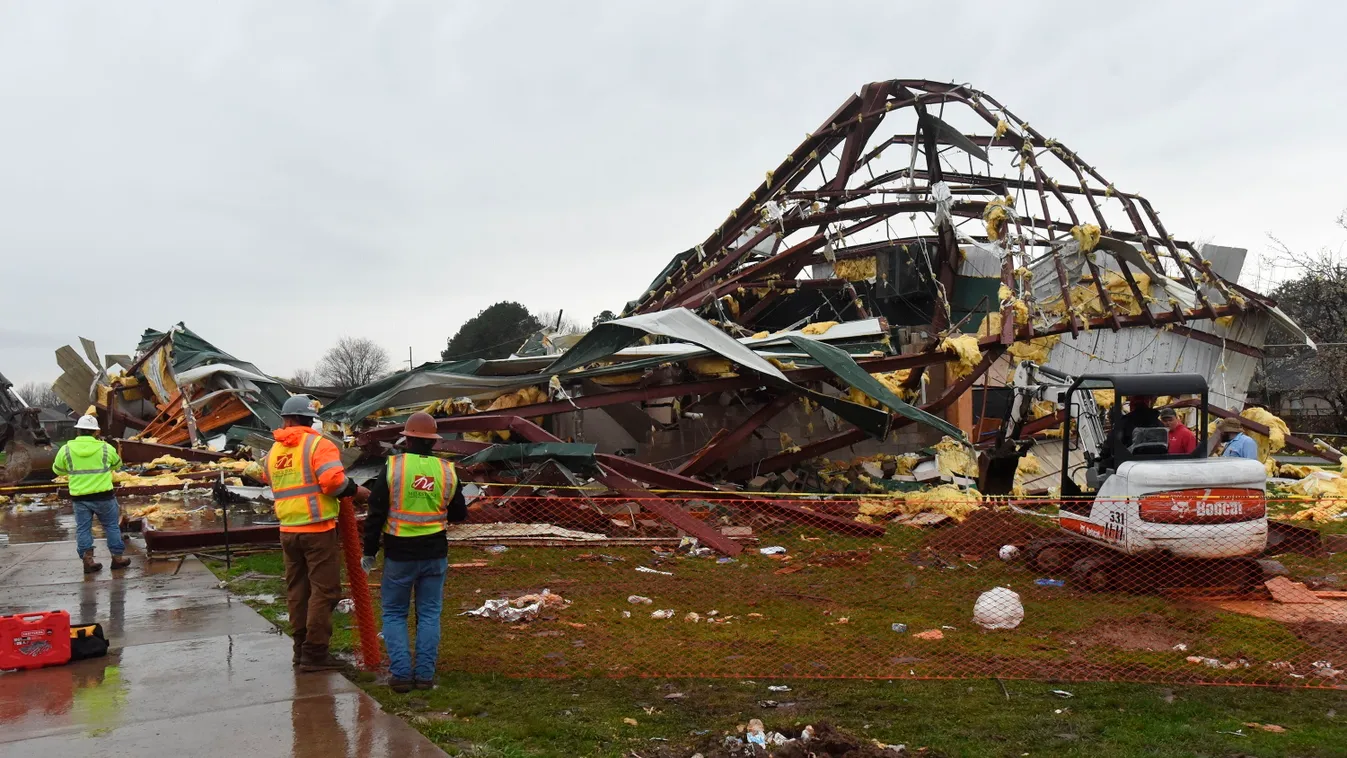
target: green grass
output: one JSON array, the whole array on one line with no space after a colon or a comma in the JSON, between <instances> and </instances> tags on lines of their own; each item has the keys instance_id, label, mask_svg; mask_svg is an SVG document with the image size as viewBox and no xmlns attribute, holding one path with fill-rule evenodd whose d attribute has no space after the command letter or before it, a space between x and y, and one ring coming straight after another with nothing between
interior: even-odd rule
<instances>
[{"instance_id":1,"label":"green grass","mask_svg":"<svg viewBox=\"0 0 1347 758\"><path fill-rule=\"evenodd\" d=\"M450 571L443 623L439 690L397 696L366 673L356 679L391 712L398 713L454 756L683 756L756 716L778 730L826 720L863 737L932 748L932 754L956 756L1347 756L1347 693L1334 691L1085 682L1046 684L1060 679L1102 677L1181 682L1203 677L1269 680L1269 661L1325 657L1280 624L1147 595L1087 593L1035 586L1033 573L995 560L938 562L919 548L925 533L894 529L883 540L843 539L798 531L766 543L787 545L794 560L779 563L748 552L728 565L709 559L677 558L658 565L675 577L636 573L635 565L652 565L653 554L644 548L514 549L499 555L454 547L450 562L488 560L488 567ZM545 586L573 602L552 617L517 627L456 614L489 598L540 590ZM249 602L271 621L285 611L279 553L239 558L229 576L263 575L231 584L236 594L277 594L276 603ZM1026 620L1015 632L984 632L970 623L971 606L978 593L1000 584L1022 593ZM1100 633L1126 625L1168 633L1189 646L1189 651L1127 649L1099 643ZM865 565L774 573L803 562L826 544L829 550L867 550ZM1250 658L1253 667L1227 672L1198 668L1183 659L1189 655ZM941 642L923 642L888 629L897 620L914 631L951 626ZM352 616L337 615L333 646L338 652L353 648ZM684 612L713 610L736 618L725 626L683 622ZM1283 735L1243 728L1246 737L1227 735L1248 721L1285 726ZM1312 572L1335 568L1337 557L1305 560ZM649 611L674 607L679 616L671 621L651 620ZM898 679L861 681L810 678L857 674ZM955 681L913 681L900 678L960 675L974 677ZM612 563L581 559L588 551L623 558ZM654 605L628 605L629 593L653 597ZM769 699L795 704L770 710L757 703ZM789 693L768 693L767 684L790 684ZM1069 700L1050 694L1054 688L1072 691Z\"/></svg>"},{"instance_id":2,"label":"green grass","mask_svg":"<svg viewBox=\"0 0 1347 758\"><path fill-rule=\"evenodd\" d=\"M827 720L861 737L930 748L933 755L960 756L1156 756L1341 756L1347 748L1347 694L1330 692L1227 688L1162 689L1156 686L1096 683L1065 686L1074 696L1066 700L1051 693L1061 685L1005 681L1005 692L995 681L896 682L592 679L523 681L486 675L446 674L437 690L398 696L364 675L362 684L390 712L400 715L454 756L688 756L709 738L717 740L752 718L761 718L769 729L787 729ZM1286 727L1282 735L1242 726L1247 721ZM766 685L789 682L789 693L768 693ZM757 704L767 698L794 705L769 709ZM682 700L665 699L670 693L683 693ZM1241 730L1247 738L1219 733Z\"/></svg>"}]
</instances>

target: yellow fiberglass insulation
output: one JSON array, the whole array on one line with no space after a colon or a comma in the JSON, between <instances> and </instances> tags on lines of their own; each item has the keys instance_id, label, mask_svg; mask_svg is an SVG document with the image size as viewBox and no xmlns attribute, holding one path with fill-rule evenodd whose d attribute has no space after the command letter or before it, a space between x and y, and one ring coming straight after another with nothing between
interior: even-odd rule
<instances>
[{"instance_id":1,"label":"yellow fiberglass insulation","mask_svg":"<svg viewBox=\"0 0 1347 758\"><path fill-rule=\"evenodd\" d=\"M909 388L901 386L911 375L911 369L906 369L885 373L878 373L870 375L905 402L917 399L920 395L920 386ZM847 400L869 407L876 408L880 407L880 403L869 395L855 388L850 388L847 394Z\"/></svg>"},{"instance_id":2,"label":"yellow fiberglass insulation","mask_svg":"<svg viewBox=\"0 0 1347 758\"><path fill-rule=\"evenodd\" d=\"M768 362L783 371L794 370L798 369L798 365L792 361L783 361L774 357L767 357Z\"/></svg>"},{"instance_id":3,"label":"yellow fiberglass insulation","mask_svg":"<svg viewBox=\"0 0 1347 758\"><path fill-rule=\"evenodd\" d=\"M913 453L905 453L895 457L896 466L895 475L911 475L921 457Z\"/></svg>"},{"instance_id":4,"label":"yellow fiberglass insulation","mask_svg":"<svg viewBox=\"0 0 1347 758\"><path fill-rule=\"evenodd\" d=\"M1242 417L1251 421L1267 426L1270 434L1264 435L1245 429L1245 432L1257 442L1259 459L1265 462L1269 460L1271 455L1279 451L1285 447L1285 437L1290 434L1289 428L1283 420L1265 409L1261 408L1248 408L1241 412Z\"/></svg>"},{"instance_id":5,"label":"yellow fiberglass insulation","mask_svg":"<svg viewBox=\"0 0 1347 758\"><path fill-rule=\"evenodd\" d=\"M1044 399L1032 401L1030 414L1031 420L1042 418L1053 415L1058 411L1057 404L1051 400Z\"/></svg>"},{"instance_id":6,"label":"yellow fiberglass insulation","mask_svg":"<svg viewBox=\"0 0 1347 758\"><path fill-rule=\"evenodd\" d=\"M824 334L840 322L835 321L813 323L805 326L801 331L802 335L816 336Z\"/></svg>"},{"instance_id":7,"label":"yellow fiberglass insulation","mask_svg":"<svg viewBox=\"0 0 1347 758\"><path fill-rule=\"evenodd\" d=\"M978 473L978 463L975 455L966 445L946 436L940 442L933 446L936 452L936 463L942 477L952 477L956 475L976 477Z\"/></svg>"},{"instance_id":8,"label":"yellow fiberglass insulation","mask_svg":"<svg viewBox=\"0 0 1347 758\"><path fill-rule=\"evenodd\" d=\"M974 489L965 490L949 483L928 490L906 493L902 510L906 513L913 514L924 512L933 512L945 514L956 520L961 521L974 511L981 507L981 495Z\"/></svg>"},{"instance_id":9,"label":"yellow fiberglass insulation","mask_svg":"<svg viewBox=\"0 0 1347 758\"><path fill-rule=\"evenodd\" d=\"M187 465L187 460L169 455L163 455L151 461L148 466L163 466L173 468L181 468Z\"/></svg>"},{"instance_id":10,"label":"yellow fiberglass insulation","mask_svg":"<svg viewBox=\"0 0 1347 758\"><path fill-rule=\"evenodd\" d=\"M1116 400L1115 391L1110 389L1092 390L1096 405L1101 409L1108 409L1112 408Z\"/></svg>"},{"instance_id":11,"label":"yellow fiberglass insulation","mask_svg":"<svg viewBox=\"0 0 1347 758\"><path fill-rule=\"evenodd\" d=\"M1030 476L1044 473L1041 462L1033 453L1028 453L1021 458L1018 464L1016 472L1017 476L1021 475Z\"/></svg>"},{"instance_id":12,"label":"yellow fiberglass insulation","mask_svg":"<svg viewBox=\"0 0 1347 758\"><path fill-rule=\"evenodd\" d=\"M688 361L688 368L701 377L730 378L736 377L737 373L733 369L732 363L726 359L715 357L706 357L702 358L693 358Z\"/></svg>"},{"instance_id":13,"label":"yellow fiberglass insulation","mask_svg":"<svg viewBox=\"0 0 1347 758\"><path fill-rule=\"evenodd\" d=\"M770 332L766 331L761 331L752 335L752 339L764 339L770 336Z\"/></svg>"},{"instance_id":14,"label":"yellow fiberglass insulation","mask_svg":"<svg viewBox=\"0 0 1347 758\"><path fill-rule=\"evenodd\" d=\"M1028 341L1013 342L1007 350L1013 365L1026 360L1040 364L1048 362L1052 348L1061 340L1061 336L1054 334Z\"/></svg>"},{"instance_id":15,"label":"yellow fiberglass insulation","mask_svg":"<svg viewBox=\"0 0 1347 758\"><path fill-rule=\"evenodd\" d=\"M732 318L738 319L740 312L740 308L738 302L730 295L724 295L720 300Z\"/></svg>"},{"instance_id":16,"label":"yellow fiberglass insulation","mask_svg":"<svg viewBox=\"0 0 1347 758\"><path fill-rule=\"evenodd\" d=\"M528 386L511 393L499 396L490 404L486 410L493 411L549 402L548 394L537 386Z\"/></svg>"},{"instance_id":17,"label":"yellow fiberglass insulation","mask_svg":"<svg viewBox=\"0 0 1347 758\"><path fill-rule=\"evenodd\" d=\"M859 513L856 520L863 523L878 524L888 521L890 516L902 509L903 503L901 499L891 498L861 499L858 509Z\"/></svg>"},{"instance_id":18,"label":"yellow fiberglass insulation","mask_svg":"<svg viewBox=\"0 0 1347 758\"><path fill-rule=\"evenodd\" d=\"M840 260L836 261L833 266L834 273L837 278L849 281L865 281L875 279L877 275L877 260L873 255L868 257Z\"/></svg>"},{"instance_id":19,"label":"yellow fiberglass insulation","mask_svg":"<svg viewBox=\"0 0 1347 758\"><path fill-rule=\"evenodd\" d=\"M1101 231L1099 226L1092 224L1084 224L1071 227L1071 234L1079 244L1082 251L1087 253L1095 249L1099 242L1101 237Z\"/></svg>"},{"instance_id":20,"label":"yellow fiberglass insulation","mask_svg":"<svg viewBox=\"0 0 1347 758\"><path fill-rule=\"evenodd\" d=\"M592 377L591 381L601 386L625 386L638 383L644 376L644 372L630 372L624 373Z\"/></svg>"},{"instance_id":21,"label":"yellow fiberglass insulation","mask_svg":"<svg viewBox=\"0 0 1347 758\"><path fill-rule=\"evenodd\" d=\"M982 360L982 356L978 343L978 336L970 334L946 337L940 344L940 349L957 353L957 362L953 370L953 375L956 380L968 376Z\"/></svg>"},{"instance_id":22,"label":"yellow fiberglass insulation","mask_svg":"<svg viewBox=\"0 0 1347 758\"><path fill-rule=\"evenodd\" d=\"M983 217L988 238L995 241L1002 239L1005 235L1009 219L1009 213L1008 209L1013 207L1013 201L1009 198L998 198L989 202L984 210Z\"/></svg>"}]
</instances>

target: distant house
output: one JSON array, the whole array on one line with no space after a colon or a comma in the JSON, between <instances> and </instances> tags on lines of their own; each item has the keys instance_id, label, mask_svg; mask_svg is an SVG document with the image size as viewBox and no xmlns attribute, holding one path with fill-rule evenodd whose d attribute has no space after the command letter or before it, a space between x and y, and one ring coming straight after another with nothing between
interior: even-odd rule
<instances>
[{"instance_id":1,"label":"distant house","mask_svg":"<svg viewBox=\"0 0 1347 758\"><path fill-rule=\"evenodd\" d=\"M39 422L45 430L53 443L57 443L67 441L75 436L74 425L76 420L71 417L70 411L63 406L59 409L49 408L41 408L39 415Z\"/></svg>"},{"instance_id":2,"label":"distant house","mask_svg":"<svg viewBox=\"0 0 1347 758\"><path fill-rule=\"evenodd\" d=\"M1284 419L1292 430L1298 433L1330 433L1343 431L1341 421L1330 398L1334 390L1324 378L1322 372L1316 371L1314 361L1278 358L1264 361L1254 385L1250 389L1250 402L1256 401Z\"/></svg>"}]
</instances>

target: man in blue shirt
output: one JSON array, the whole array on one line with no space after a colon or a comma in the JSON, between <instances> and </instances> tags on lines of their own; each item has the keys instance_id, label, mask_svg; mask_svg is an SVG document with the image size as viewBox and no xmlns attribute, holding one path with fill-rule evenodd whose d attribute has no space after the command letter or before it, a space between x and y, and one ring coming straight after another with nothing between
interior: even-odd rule
<instances>
[{"instance_id":1,"label":"man in blue shirt","mask_svg":"<svg viewBox=\"0 0 1347 758\"><path fill-rule=\"evenodd\" d=\"M1240 421L1234 418L1227 418L1220 421L1219 430L1225 443L1223 457L1233 457L1257 460L1258 456L1257 443L1244 432Z\"/></svg>"}]
</instances>

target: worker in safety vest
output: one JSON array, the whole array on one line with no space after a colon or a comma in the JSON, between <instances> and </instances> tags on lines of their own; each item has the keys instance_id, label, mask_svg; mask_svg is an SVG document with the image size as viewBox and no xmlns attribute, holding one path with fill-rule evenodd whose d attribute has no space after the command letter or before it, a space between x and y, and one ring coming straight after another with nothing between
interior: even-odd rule
<instances>
[{"instance_id":1,"label":"worker in safety vest","mask_svg":"<svg viewBox=\"0 0 1347 758\"><path fill-rule=\"evenodd\" d=\"M367 572L373 569L382 537L385 556L381 586L383 634L389 657L392 690L433 689L440 636L440 620L447 563L446 522L463 522L467 516L465 502L452 464L432 455L433 445L440 439L434 417L420 411L409 417L404 428L404 453L388 457L383 473L373 482L364 529L364 557L361 564ZM413 594L416 602L416 648L414 658L409 648L408 613Z\"/></svg>"},{"instance_id":2,"label":"worker in safety vest","mask_svg":"<svg viewBox=\"0 0 1347 758\"><path fill-rule=\"evenodd\" d=\"M290 619L293 629L294 663L306 672L342 669L343 663L329 654L333 610L341 598L341 547L336 528L340 498L352 496L361 503L370 493L346 476L336 444L319 434L312 425L317 416L311 400L305 396L288 397L281 409L284 426L274 432L275 443L266 457L265 474L273 492L275 513L279 521Z\"/></svg>"},{"instance_id":3,"label":"worker in safety vest","mask_svg":"<svg viewBox=\"0 0 1347 758\"><path fill-rule=\"evenodd\" d=\"M73 501L76 520L77 550L83 561L85 574L102 570L102 565L94 560L93 520L96 516L102 525L111 559L111 569L123 569L130 565L130 560L122 556L125 546L121 536L119 504L114 494L112 472L121 468L122 462L116 448L99 438L100 429L97 419L91 415L84 415L74 424L78 436L60 449L52 465L54 474L68 477L68 490Z\"/></svg>"}]
</instances>

